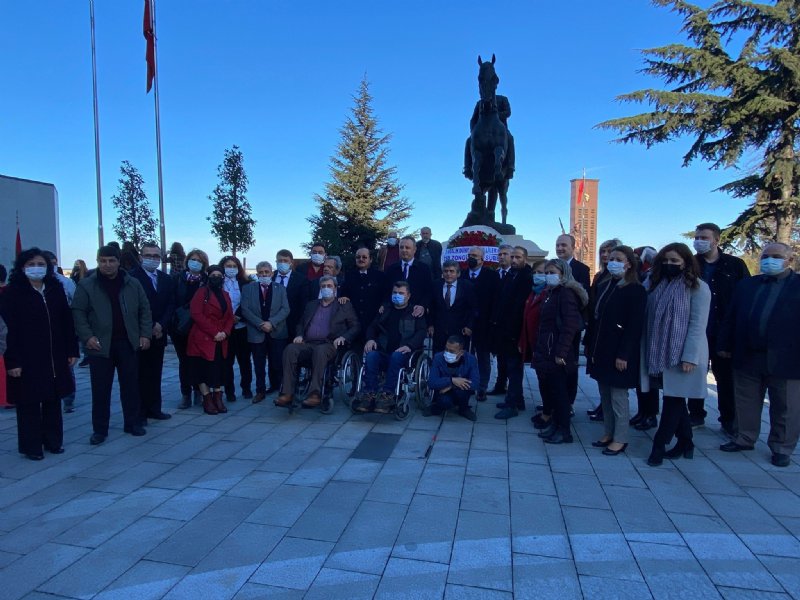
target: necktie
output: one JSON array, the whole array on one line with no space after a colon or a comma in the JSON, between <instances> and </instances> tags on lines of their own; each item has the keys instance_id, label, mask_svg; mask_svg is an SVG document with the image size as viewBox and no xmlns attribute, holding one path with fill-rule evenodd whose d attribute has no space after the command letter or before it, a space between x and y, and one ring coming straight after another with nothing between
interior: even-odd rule
<instances>
[{"instance_id":1,"label":"necktie","mask_svg":"<svg viewBox=\"0 0 800 600\"><path fill-rule=\"evenodd\" d=\"M285 286L285 281L286 277L282 275L280 277L280 284Z\"/></svg>"},{"instance_id":2,"label":"necktie","mask_svg":"<svg viewBox=\"0 0 800 600\"><path fill-rule=\"evenodd\" d=\"M501 269L500 272L500 279L503 280L506 274L506 270L505 269Z\"/></svg>"},{"instance_id":3,"label":"necktie","mask_svg":"<svg viewBox=\"0 0 800 600\"><path fill-rule=\"evenodd\" d=\"M446 286L446 290L445 301L448 307L452 307L452 284L448 283Z\"/></svg>"},{"instance_id":4,"label":"necktie","mask_svg":"<svg viewBox=\"0 0 800 600\"><path fill-rule=\"evenodd\" d=\"M407 262L404 262L403 265L403 278L406 279L408 278L408 266L409 266Z\"/></svg>"},{"instance_id":5,"label":"necktie","mask_svg":"<svg viewBox=\"0 0 800 600\"><path fill-rule=\"evenodd\" d=\"M262 285L261 284L261 289L262 301L266 299L267 287L268 286Z\"/></svg>"},{"instance_id":6,"label":"necktie","mask_svg":"<svg viewBox=\"0 0 800 600\"><path fill-rule=\"evenodd\" d=\"M471 279L474 280L476 279L477 275L477 274L473 272L471 275Z\"/></svg>"}]
</instances>

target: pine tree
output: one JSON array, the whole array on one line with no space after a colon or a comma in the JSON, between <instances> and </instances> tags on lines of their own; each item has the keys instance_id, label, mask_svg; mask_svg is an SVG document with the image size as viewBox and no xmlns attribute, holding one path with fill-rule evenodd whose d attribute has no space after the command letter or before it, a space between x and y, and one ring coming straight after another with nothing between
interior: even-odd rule
<instances>
[{"instance_id":1,"label":"pine tree","mask_svg":"<svg viewBox=\"0 0 800 600\"><path fill-rule=\"evenodd\" d=\"M383 134L374 115L367 77L361 81L351 112L340 130L341 137L336 154L330 161L331 181L325 184L325 195L314 195L319 211L307 219L311 224L312 243L316 241L323 242L329 255L349 256L361 245L374 250L377 240L385 237L388 232L410 216L411 203L400 195L404 186L397 182L395 166L387 166L390 134Z\"/></svg>"},{"instance_id":2,"label":"pine tree","mask_svg":"<svg viewBox=\"0 0 800 600\"><path fill-rule=\"evenodd\" d=\"M158 226L158 221L155 217L144 190L144 181L140 173L128 160L122 162L120 169L122 177L118 180L119 184L117 192L111 199L114 207L117 211L117 217L113 227L114 232L120 240L132 242L136 248L140 249L143 242L154 240Z\"/></svg>"},{"instance_id":3,"label":"pine tree","mask_svg":"<svg viewBox=\"0 0 800 600\"><path fill-rule=\"evenodd\" d=\"M238 252L246 252L256 243L253 235L256 221L252 217L252 209L246 197L248 180L243 164L243 155L238 146L234 145L231 149L225 149L223 163L218 166L219 182L209 197L213 204L212 216L206 218L211 224L211 233L217 238L220 250L231 253L236 257Z\"/></svg>"},{"instance_id":4,"label":"pine tree","mask_svg":"<svg viewBox=\"0 0 800 600\"><path fill-rule=\"evenodd\" d=\"M757 245L759 239L770 238L791 244L800 215L800 166L797 159L800 110L800 3L796 0L776 0L771 3L759 3L746 0L720 0L707 9L679 0L654 0L654 4L669 7L683 17L683 30L691 45L673 44L643 51L646 58L643 72L661 79L671 90L646 89L619 96L622 101L649 104L653 110L638 115L606 121L598 125L621 133L620 142L639 142L649 148L655 144L683 138L693 141L683 160L684 167L697 158L709 162L712 168L736 168L746 158L756 157L758 166L720 188L736 198L750 198L752 202L725 232L725 240Z\"/></svg>"}]
</instances>

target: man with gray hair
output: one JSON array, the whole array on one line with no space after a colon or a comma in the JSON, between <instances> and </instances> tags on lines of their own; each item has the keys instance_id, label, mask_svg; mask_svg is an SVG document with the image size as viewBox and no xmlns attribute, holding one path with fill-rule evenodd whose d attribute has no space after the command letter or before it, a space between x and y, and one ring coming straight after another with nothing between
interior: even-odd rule
<instances>
[{"instance_id":1,"label":"man with gray hair","mask_svg":"<svg viewBox=\"0 0 800 600\"><path fill-rule=\"evenodd\" d=\"M792 270L792 249L784 243L770 243L763 248L760 261L760 275L739 280L724 320L718 331L717 348L719 356L732 359L736 418L738 429L736 437L719 448L726 452L753 450L759 437L765 392L769 393L769 408L770 430L767 444L772 452L772 464L778 467L788 467L800 436L800 321L796 310L800 303L800 276Z\"/></svg>"},{"instance_id":2,"label":"man with gray hair","mask_svg":"<svg viewBox=\"0 0 800 600\"><path fill-rule=\"evenodd\" d=\"M288 335L287 321L290 311L289 303L286 290L283 285L273 283L273 266L267 261L261 261L256 265L257 281L245 285L242 290L241 310L243 318L247 325L247 336L253 358L256 383L256 394L251 402L260 403L268 394L279 391L283 374L282 355L287 343ZM266 387L266 370L267 358L269 362L269 375L270 387Z\"/></svg>"},{"instance_id":3,"label":"man with gray hair","mask_svg":"<svg viewBox=\"0 0 800 600\"><path fill-rule=\"evenodd\" d=\"M311 361L311 376L308 396L303 402L304 408L315 408L321 406L325 370L329 362L336 358L337 348L353 342L361 330L358 318L351 303L339 303L336 299L337 286L335 276L323 275L319 282L319 299L308 302L295 332L296 337L286 348L283 355L283 389L275 404L281 407L288 407L292 405L296 382L295 377L300 362Z\"/></svg>"}]
</instances>

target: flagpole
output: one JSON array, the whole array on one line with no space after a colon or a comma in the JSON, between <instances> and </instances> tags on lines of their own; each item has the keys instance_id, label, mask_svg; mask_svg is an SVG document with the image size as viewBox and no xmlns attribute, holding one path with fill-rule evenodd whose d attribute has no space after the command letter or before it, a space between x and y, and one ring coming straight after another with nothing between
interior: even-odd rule
<instances>
[{"instance_id":1,"label":"flagpole","mask_svg":"<svg viewBox=\"0 0 800 600\"><path fill-rule=\"evenodd\" d=\"M100 157L99 119L98 112L97 78L95 34L94 0L89 0L90 14L92 68L93 82L93 100L94 122L95 159L96 167L96 188L97 202L98 224L98 237L99 247L104 246L104 232L103 227L102 204L101 176Z\"/></svg>"},{"instance_id":2,"label":"flagpole","mask_svg":"<svg viewBox=\"0 0 800 600\"><path fill-rule=\"evenodd\" d=\"M154 57L154 93L157 160L158 194L159 202L160 242L162 253L162 264L166 266L166 252L165 215L164 210L163 189L162 166L160 120L159 85L157 50L157 42L155 0L149 0L151 10L153 29Z\"/></svg>"}]
</instances>

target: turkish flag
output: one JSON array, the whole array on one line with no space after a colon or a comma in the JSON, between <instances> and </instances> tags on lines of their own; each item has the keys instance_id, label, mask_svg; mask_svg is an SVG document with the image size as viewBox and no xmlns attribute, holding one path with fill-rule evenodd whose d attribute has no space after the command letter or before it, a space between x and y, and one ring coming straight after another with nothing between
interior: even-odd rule
<instances>
[{"instance_id":1,"label":"turkish flag","mask_svg":"<svg viewBox=\"0 0 800 600\"><path fill-rule=\"evenodd\" d=\"M585 180L581 180L579 185L578 192L576 200L576 205L580 205L583 202L584 198L584 188Z\"/></svg>"},{"instance_id":2,"label":"turkish flag","mask_svg":"<svg viewBox=\"0 0 800 600\"><path fill-rule=\"evenodd\" d=\"M155 73L155 42L154 25L151 12L151 0L144 0L143 34L146 40L146 53L147 73L146 94L151 90Z\"/></svg>"}]
</instances>

